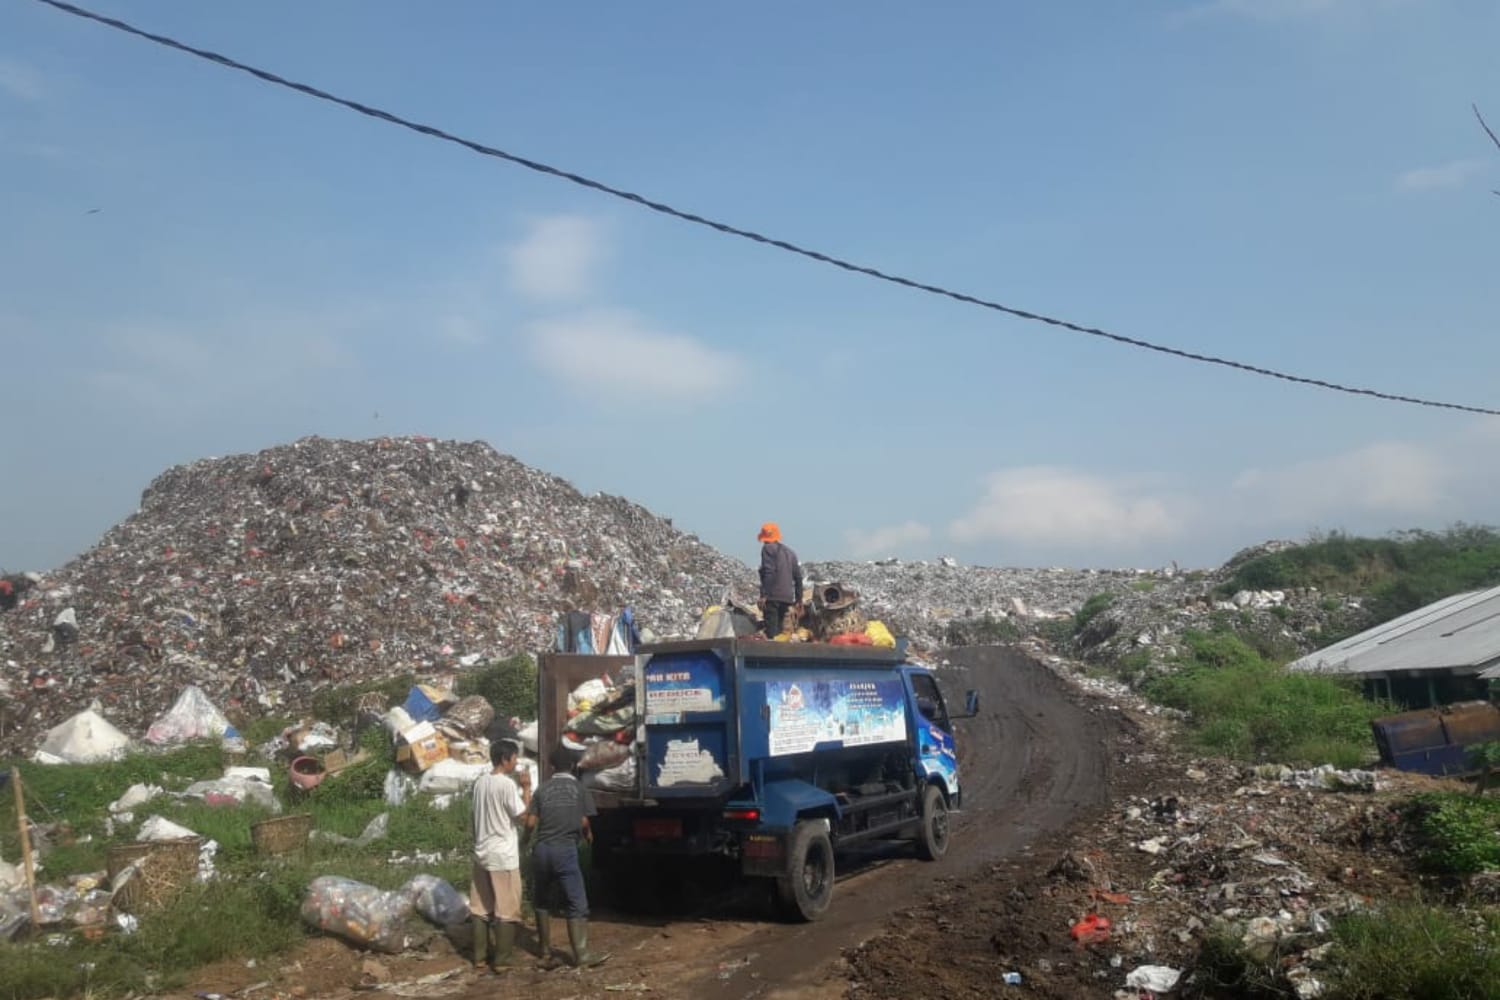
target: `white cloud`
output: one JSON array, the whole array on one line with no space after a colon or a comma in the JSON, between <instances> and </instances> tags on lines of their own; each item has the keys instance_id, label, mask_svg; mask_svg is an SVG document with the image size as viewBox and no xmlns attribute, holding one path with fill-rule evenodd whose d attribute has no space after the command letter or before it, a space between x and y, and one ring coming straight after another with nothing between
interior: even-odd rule
<instances>
[{"instance_id":1,"label":"white cloud","mask_svg":"<svg viewBox=\"0 0 1500 1000\"><path fill-rule=\"evenodd\" d=\"M715 349L687 335L660 332L646 327L637 316L622 310L598 310L533 322L524 329L530 354L540 367L575 390L594 397L624 397L650 404L668 404L705 399L731 386L746 367L741 357Z\"/></svg>"},{"instance_id":2,"label":"white cloud","mask_svg":"<svg viewBox=\"0 0 1500 1000\"><path fill-rule=\"evenodd\" d=\"M1413 169L1398 175L1395 184L1397 190L1408 192L1421 192L1462 187L1484 171L1486 163L1478 159L1459 159L1444 164Z\"/></svg>"},{"instance_id":3,"label":"white cloud","mask_svg":"<svg viewBox=\"0 0 1500 1000\"><path fill-rule=\"evenodd\" d=\"M1312 520L1358 512L1395 515L1431 515L1442 511L1454 472L1449 462L1437 450L1406 442L1379 442L1331 457L1302 461L1277 468L1247 470L1233 481L1236 503L1260 519Z\"/></svg>"},{"instance_id":4,"label":"white cloud","mask_svg":"<svg viewBox=\"0 0 1500 1000\"><path fill-rule=\"evenodd\" d=\"M931 537L932 532L928 526L916 521L907 521L902 523L869 530L849 529L845 531L845 540L849 549L856 557L865 558L890 555L894 552L927 542Z\"/></svg>"},{"instance_id":5,"label":"white cloud","mask_svg":"<svg viewBox=\"0 0 1500 1000\"><path fill-rule=\"evenodd\" d=\"M18 100L29 102L39 102L45 97L46 89L41 75L30 66L10 58L0 56L0 92Z\"/></svg>"},{"instance_id":6,"label":"white cloud","mask_svg":"<svg viewBox=\"0 0 1500 1000\"><path fill-rule=\"evenodd\" d=\"M577 215L557 215L534 220L524 239L509 251L508 261L512 286L525 297L545 301L568 301L583 298L590 292L594 269L604 253L603 227L595 220Z\"/></svg>"},{"instance_id":7,"label":"white cloud","mask_svg":"<svg viewBox=\"0 0 1500 1000\"><path fill-rule=\"evenodd\" d=\"M1143 541L1165 539L1179 534L1183 522L1163 499L1134 494L1127 486L1094 475L1066 468L1039 466L1001 470L988 477L986 492L974 508L951 523L950 534L958 542L1002 541L1031 545L1053 545L1069 547L1108 546L1130 547Z\"/></svg>"}]
</instances>

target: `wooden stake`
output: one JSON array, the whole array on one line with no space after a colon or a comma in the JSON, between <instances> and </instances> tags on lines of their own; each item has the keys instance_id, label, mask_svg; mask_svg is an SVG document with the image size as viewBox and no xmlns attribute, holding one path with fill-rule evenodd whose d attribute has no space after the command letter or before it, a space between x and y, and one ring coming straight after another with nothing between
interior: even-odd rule
<instances>
[{"instance_id":1,"label":"wooden stake","mask_svg":"<svg viewBox=\"0 0 1500 1000\"><path fill-rule=\"evenodd\" d=\"M33 933L40 929L41 921L36 887L34 865L21 776L18 767L11 767L11 781L14 791L19 835L25 876L29 895L31 924Z\"/></svg>"}]
</instances>

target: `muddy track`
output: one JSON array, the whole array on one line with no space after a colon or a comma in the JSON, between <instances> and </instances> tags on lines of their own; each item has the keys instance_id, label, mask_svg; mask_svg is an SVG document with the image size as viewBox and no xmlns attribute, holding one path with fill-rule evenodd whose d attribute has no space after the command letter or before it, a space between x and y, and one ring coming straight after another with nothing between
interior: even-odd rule
<instances>
[{"instance_id":1,"label":"muddy track","mask_svg":"<svg viewBox=\"0 0 1500 1000\"><path fill-rule=\"evenodd\" d=\"M973 647L948 652L951 665L939 671L949 701L961 704L966 688L980 691L980 717L959 724L965 808L955 819L948 855L938 863L916 861L909 845L885 845L854 856L839 856L840 873L831 910L817 923L794 925L773 922L759 898L746 895L709 897L696 906L651 918L600 911L593 920L595 942L613 951L614 960L597 970L545 973L526 968L509 973L506 985L540 1000L648 991L653 997L779 1000L821 1000L845 995L846 982L838 967L843 952L883 932L890 916L926 900L937 878L960 881L1020 852L1102 806L1108 798L1115 716L1095 705L1092 711L1052 672L1020 652L1002 647ZM495 986L477 983L463 992L474 998L493 995Z\"/></svg>"},{"instance_id":2,"label":"muddy track","mask_svg":"<svg viewBox=\"0 0 1500 1000\"><path fill-rule=\"evenodd\" d=\"M981 716L960 724L965 807L956 822L948 855L938 864L916 861L908 850L865 865L839 880L830 914L816 924L763 926L736 944L737 953L756 957L725 980L711 967L699 981L687 983L683 996L735 998L793 996L813 989L842 951L881 931L884 917L925 895L934 876L958 877L1015 853L1039 838L1062 829L1074 818L1106 802L1111 755L1108 717L1091 713L1052 672L1019 652L1001 647L970 647L949 653L953 667L940 673L949 701L959 701L968 687L980 691Z\"/></svg>"}]
</instances>

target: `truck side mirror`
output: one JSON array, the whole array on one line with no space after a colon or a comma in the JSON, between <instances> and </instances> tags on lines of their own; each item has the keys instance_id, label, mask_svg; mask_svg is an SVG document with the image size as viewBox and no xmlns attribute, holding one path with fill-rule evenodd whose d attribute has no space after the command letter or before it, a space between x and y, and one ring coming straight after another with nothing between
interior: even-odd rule
<instances>
[{"instance_id":1,"label":"truck side mirror","mask_svg":"<svg viewBox=\"0 0 1500 1000\"><path fill-rule=\"evenodd\" d=\"M966 692L965 699L965 713L953 717L957 719L964 719L976 717L979 713L979 695L978 691L972 689Z\"/></svg>"}]
</instances>

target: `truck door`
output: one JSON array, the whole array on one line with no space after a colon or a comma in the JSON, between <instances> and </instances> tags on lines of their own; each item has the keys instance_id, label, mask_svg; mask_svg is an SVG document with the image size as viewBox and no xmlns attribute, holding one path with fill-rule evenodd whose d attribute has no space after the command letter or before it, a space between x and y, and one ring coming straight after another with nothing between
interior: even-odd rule
<instances>
[{"instance_id":1,"label":"truck door","mask_svg":"<svg viewBox=\"0 0 1500 1000\"><path fill-rule=\"evenodd\" d=\"M938 781L947 789L950 807L959 808L960 792L957 754L953 727L941 692L933 676L924 672L912 672L910 678L916 711L917 761L919 776L928 781Z\"/></svg>"}]
</instances>

